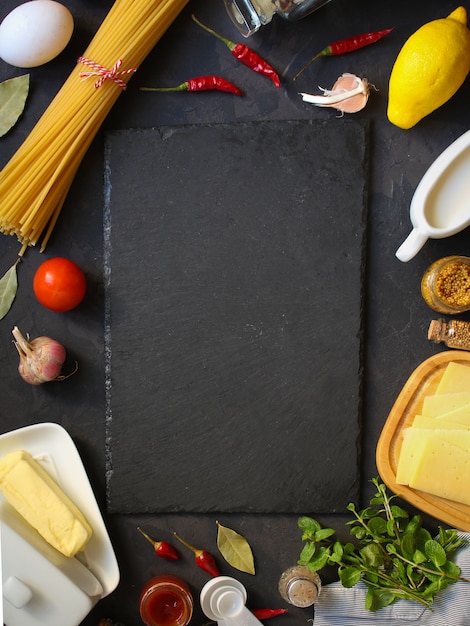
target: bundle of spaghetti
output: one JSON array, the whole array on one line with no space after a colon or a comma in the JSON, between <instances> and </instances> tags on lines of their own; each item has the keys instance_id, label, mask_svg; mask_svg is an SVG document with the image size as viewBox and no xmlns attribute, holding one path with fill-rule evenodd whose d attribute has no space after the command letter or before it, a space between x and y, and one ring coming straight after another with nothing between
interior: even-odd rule
<instances>
[{"instance_id":1,"label":"bundle of spaghetti","mask_svg":"<svg viewBox=\"0 0 470 626\"><path fill-rule=\"evenodd\" d=\"M24 254L28 246L35 245L42 236L41 251L45 249L80 164L88 149L113 105L138 67L163 35L189 0L116 0L82 56L63 85L27 137L0 173L0 233L17 236L22 245L20 255Z\"/></svg>"}]
</instances>

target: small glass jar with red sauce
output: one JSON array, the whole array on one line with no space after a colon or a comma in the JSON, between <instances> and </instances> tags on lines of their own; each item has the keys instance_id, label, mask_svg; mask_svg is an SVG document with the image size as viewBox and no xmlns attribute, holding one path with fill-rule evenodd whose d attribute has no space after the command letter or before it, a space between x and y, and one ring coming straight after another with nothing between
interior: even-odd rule
<instances>
[{"instance_id":1,"label":"small glass jar with red sauce","mask_svg":"<svg viewBox=\"0 0 470 626\"><path fill-rule=\"evenodd\" d=\"M189 587L185 581L173 575L158 575L149 580L142 589L140 597L140 614L143 621L146 626L186 626L189 622L192 616L194 603Z\"/></svg>"}]
</instances>

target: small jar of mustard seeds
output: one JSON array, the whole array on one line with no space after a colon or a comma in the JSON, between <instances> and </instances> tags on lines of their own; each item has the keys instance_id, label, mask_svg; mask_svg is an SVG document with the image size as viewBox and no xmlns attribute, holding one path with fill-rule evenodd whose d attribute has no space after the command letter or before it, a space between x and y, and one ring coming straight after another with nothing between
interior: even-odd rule
<instances>
[{"instance_id":1,"label":"small jar of mustard seeds","mask_svg":"<svg viewBox=\"0 0 470 626\"><path fill-rule=\"evenodd\" d=\"M462 350L470 351L470 322L468 321L453 319L448 320L442 319L430 321L428 332L428 339L437 343L444 343L447 347Z\"/></svg>"},{"instance_id":2,"label":"small jar of mustard seeds","mask_svg":"<svg viewBox=\"0 0 470 626\"><path fill-rule=\"evenodd\" d=\"M424 273L421 284L421 293L428 306L435 311L445 314L456 314L470 310L470 257L453 255L436 260Z\"/></svg>"}]
</instances>

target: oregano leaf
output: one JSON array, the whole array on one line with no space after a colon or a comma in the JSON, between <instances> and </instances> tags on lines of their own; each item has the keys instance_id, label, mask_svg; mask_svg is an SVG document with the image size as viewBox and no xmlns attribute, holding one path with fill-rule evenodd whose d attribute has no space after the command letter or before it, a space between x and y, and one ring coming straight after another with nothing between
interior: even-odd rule
<instances>
[{"instance_id":1,"label":"oregano leaf","mask_svg":"<svg viewBox=\"0 0 470 626\"><path fill-rule=\"evenodd\" d=\"M448 560L443 566L442 569L446 574L454 578L458 578L461 574L461 570L459 566L452 561Z\"/></svg>"},{"instance_id":2,"label":"oregano leaf","mask_svg":"<svg viewBox=\"0 0 470 626\"><path fill-rule=\"evenodd\" d=\"M255 574L254 560L252 551L250 545L244 537L235 531L222 525L216 521L218 527L217 540L217 545L224 559L234 568L250 574Z\"/></svg>"},{"instance_id":3,"label":"oregano leaf","mask_svg":"<svg viewBox=\"0 0 470 626\"><path fill-rule=\"evenodd\" d=\"M361 570L355 567L349 566L351 567L345 567L339 570L339 575L341 583L344 587L348 588L352 587L358 583L361 579L362 574Z\"/></svg>"},{"instance_id":4,"label":"oregano leaf","mask_svg":"<svg viewBox=\"0 0 470 626\"><path fill-rule=\"evenodd\" d=\"M364 519L373 518L379 515L379 511L376 509L372 507L367 507L361 511L361 517Z\"/></svg>"},{"instance_id":5,"label":"oregano leaf","mask_svg":"<svg viewBox=\"0 0 470 626\"><path fill-rule=\"evenodd\" d=\"M406 568L404 563L398 559L393 559L393 563L396 570L398 576L400 580L405 581L406 581Z\"/></svg>"},{"instance_id":6,"label":"oregano leaf","mask_svg":"<svg viewBox=\"0 0 470 626\"><path fill-rule=\"evenodd\" d=\"M310 517L306 516L301 516L298 520L298 527L303 530L306 536L314 535L317 531L321 529L321 526L318 521Z\"/></svg>"},{"instance_id":7,"label":"oregano leaf","mask_svg":"<svg viewBox=\"0 0 470 626\"><path fill-rule=\"evenodd\" d=\"M367 585L367 583L371 583L375 585L379 582L379 578L378 575L370 572L365 572L367 573L363 573L363 580Z\"/></svg>"},{"instance_id":8,"label":"oregano leaf","mask_svg":"<svg viewBox=\"0 0 470 626\"><path fill-rule=\"evenodd\" d=\"M351 529L351 535L356 538L356 539L361 540L365 537L366 533L365 529L362 527L357 527L357 526Z\"/></svg>"},{"instance_id":9,"label":"oregano leaf","mask_svg":"<svg viewBox=\"0 0 470 626\"><path fill-rule=\"evenodd\" d=\"M321 569L326 566L329 561L331 552L330 548L325 548L327 547L321 546L317 551L314 557L309 561L308 566L311 571L317 571Z\"/></svg>"},{"instance_id":10,"label":"oregano leaf","mask_svg":"<svg viewBox=\"0 0 470 626\"><path fill-rule=\"evenodd\" d=\"M434 574L431 570L427 570L426 573L426 578L434 583L436 583L440 586L440 583L443 579L442 573L437 571Z\"/></svg>"},{"instance_id":11,"label":"oregano leaf","mask_svg":"<svg viewBox=\"0 0 470 626\"><path fill-rule=\"evenodd\" d=\"M18 284L17 279L17 272L16 268L18 260L10 267L0 280L0 319L3 319L10 309L16 296Z\"/></svg>"},{"instance_id":12,"label":"oregano leaf","mask_svg":"<svg viewBox=\"0 0 470 626\"><path fill-rule=\"evenodd\" d=\"M366 603L365 605L368 610L372 612L375 612L382 608L391 605L395 599L394 594L387 590L377 590L369 589L366 596Z\"/></svg>"},{"instance_id":13,"label":"oregano leaf","mask_svg":"<svg viewBox=\"0 0 470 626\"><path fill-rule=\"evenodd\" d=\"M426 562L427 558L425 554L419 550L415 550L412 556L414 563L418 564Z\"/></svg>"},{"instance_id":14,"label":"oregano leaf","mask_svg":"<svg viewBox=\"0 0 470 626\"><path fill-rule=\"evenodd\" d=\"M428 558L433 562L436 567L440 567L444 565L447 559L445 551L441 545L437 541L433 540L430 540L425 543L425 553Z\"/></svg>"},{"instance_id":15,"label":"oregano leaf","mask_svg":"<svg viewBox=\"0 0 470 626\"><path fill-rule=\"evenodd\" d=\"M374 599L374 592L372 588L368 588L365 599L365 603L364 605L366 610L372 611L374 609L372 608L375 604Z\"/></svg>"},{"instance_id":16,"label":"oregano leaf","mask_svg":"<svg viewBox=\"0 0 470 626\"><path fill-rule=\"evenodd\" d=\"M389 537L393 537L395 534L395 530L396 526L395 521L393 518L386 521L386 525L387 533Z\"/></svg>"},{"instance_id":17,"label":"oregano leaf","mask_svg":"<svg viewBox=\"0 0 470 626\"><path fill-rule=\"evenodd\" d=\"M344 554L349 555L353 555L355 551L355 546L353 543L349 542L345 543L347 544L343 544L343 546Z\"/></svg>"},{"instance_id":18,"label":"oregano leaf","mask_svg":"<svg viewBox=\"0 0 470 626\"><path fill-rule=\"evenodd\" d=\"M409 518L409 514L402 508L396 505L393 505L389 508L391 508L392 515L396 518L400 518L407 519Z\"/></svg>"},{"instance_id":19,"label":"oregano leaf","mask_svg":"<svg viewBox=\"0 0 470 626\"><path fill-rule=\"evenodd\" d=\"M408 522L406 525L405 530L406 533L414 533L418 531L421 527L422 525L422 520L421 516L417 515L414 515Z\"/></svg>"},{"instance_id":20,"label":"oregano leaf","mask_svg":"<svg viewBox=\"0 0 470 626\"><path fill-rule=\"evenodd\" d=\"M303 547L299 556L299 560L303 563L308 563L315 553L316 549L315 543L313 542L307 542Z\"/></svg>"},{"instance_id":21,"label":"oregano leaf","mask_svg":"<svg viewBox=\"0 0 470 626\"><path fill-rule=\"evenodd\" d=\"M6 80L0 83L0 137L4 136L16 123L23 112L28 94L29 90L29 74L25 74L17 77Z\"/></svg>"},{"instance_id":22,"label":"oregano leaf","mask_svg":"<svg viewBox=\"0 0 470 626\"><path fill-rule=\"evenodd\" d=\"M412 559L416 548L416 543L413 535L409 533L405 533L401 542L401 546L403 555L408 559Z\"/></svg>"},{"instance_id":23,"label":"oregano leaf","mask_svg":"<svg viewBox=\"0 0 470 626\"><path fill-rule=\"evenodd\" d=\"M340 564L342 560L344 552L344 551L343 547L339 541L336 541L333 546L333 551L330 556L330 563L335 563Z\"/></svg>"},{"instance_id":24,"label":"oregano leaf","mask_svg":"<svg viewBox=\"0 0 470 626\"><path fill-rule=\"evenodd\" d=\"M422 527L416 532L415 536L417 541L417 544L422 548L420 549L424 549L425 543L430 540L432 540L432 536L428 530Z\"/></svg>"},{"instance_id":25,"label":"oregano leaf","mask_svg":"<svg viewBox=\"0 0 470 626\"><path fill-rule=\"evenodd\" d=\"M372 535L378 535L387 532L387 521L381 517L373 517L368 523L368 529Z\"/></svg>"},{"instance_id":26,"label":"oregano leaf","mask_svg":"<svg viewBox=\"0 0 470 626\"><path fill-rule=\"evenodd\" d=\"M322 541L334 535L335 533L334 529L329 528L325 528L320 530L315 533L314 539L317 543L318 542Z\"/></svg>"},{"instance_id":27,"label":"oregano leaf","mask_svg":"<svg viewBox=\"0 0 470 626\"><path fill-rule=\"evenodd\" d=\"M377 544L372 543L367 545L360 549L360 553L363 558L365 563L369 566L377 568L383 566L384 562L384 555L381 549Z\"/></svg>"},{"instance_id":28,"label":"oregano leaf","mask_svg":"<svg viewBox=\"0 0 470 626\"><path fill-rule=\"evenodd\" d=\"M333 545L333 552L341 557L342 557L345 551L346 546L343 546L341 542L339 541L335 541L335 542Z\"/></svg>"}]
</instances>

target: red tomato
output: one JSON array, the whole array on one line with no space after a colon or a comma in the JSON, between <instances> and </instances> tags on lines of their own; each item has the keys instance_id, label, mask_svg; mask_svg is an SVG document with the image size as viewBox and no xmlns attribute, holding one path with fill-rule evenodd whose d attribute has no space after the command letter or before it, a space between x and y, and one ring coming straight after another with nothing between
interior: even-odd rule
<instances>
[{"instance_id":1,"label":"red tomato","mask_svg":"<svg viewBox=\"0 0 470 626\"><path fill-rule=\"evenodd\" d=\"M35 274L33 282L33 289L36 297L41 304L47 308L59 312L63 312L68 311L76 307L84 298L86 291L86 281L85 276L80 267L68 259L59 257L55 257L44 262L40 265Z\"/></svg>"}]
</instances>

